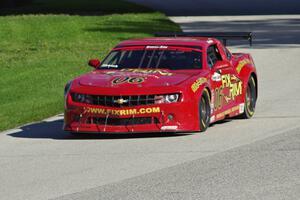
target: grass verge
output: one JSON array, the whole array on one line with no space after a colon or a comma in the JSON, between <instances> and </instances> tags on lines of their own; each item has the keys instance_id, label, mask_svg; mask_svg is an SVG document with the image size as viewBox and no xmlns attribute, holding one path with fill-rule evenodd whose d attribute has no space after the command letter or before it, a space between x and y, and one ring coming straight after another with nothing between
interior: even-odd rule
<instances>
[{"instance_id":1,"label":"grass verge","mask_svg":"<svg viewBox=\"0 0 300 200\"><path fill-rule=\"evenodd\" d=\"M179 27L167 19L165 15L136 5L118 0L110 1L95 1L91 4L87 4L85 0L66 1L48 0L34 2L31 10L27 4L25 13L34 13L32 14L22 14L22 8L6 10L6 16L0 16L0 131L26 123L39 120L63 112L63 87L68 80L91 70L86 63L91 58L102 58L108 53L110 49L120 41L129 38L146 37L157 31L179 31ZM108 14L116 11L118 5L122 14ZM61 9L58 15L50 13L57 8ZM44 7L43 14L38 14L39 8ZM11 14L20 13L17 15Z\"/></svg>"}]
</instances>

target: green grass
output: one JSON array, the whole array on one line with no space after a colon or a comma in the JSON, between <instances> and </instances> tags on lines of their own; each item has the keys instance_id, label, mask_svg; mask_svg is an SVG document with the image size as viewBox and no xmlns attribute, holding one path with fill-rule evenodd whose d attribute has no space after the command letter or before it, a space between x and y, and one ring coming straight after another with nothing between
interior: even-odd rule
<instances>
[{"instance_id":1,"label":"green grass","mask_svg":"<svg viewBox=\"0 0 300 200\"><path fill-rule=\"evenodd\" d=\"M93 70L85 64L91 58L102 58L108 53L110 49L120 41L129 38L146 37L157 31L179 31L178 26L169 21L164 15L135 5L115 0L111 3L98 0L99 5L94 0L91 8L94 12L97 4L101 13L107 13L103 15L88 16L62 14L58 15L49 14L43 15L34 14L24 15L9 15L0 17L0 130L4 130L10 128L26 123L40 120L46 117L63 112L63 91L65 83L69 80L81 74ZM90 7L84 3L85 1L76 0L76 2L73 14L82 6L82 11L88 12ZM114 12L118 3L125 5L120 12L124 14L117 14L107 15L110 12ZM59 4L50 4L54 7L60 7L59 1L55 0ZM62 1L67 8L66 1ZM112 4L115 8L111 8Z\"/></svg>"}]
</instances>

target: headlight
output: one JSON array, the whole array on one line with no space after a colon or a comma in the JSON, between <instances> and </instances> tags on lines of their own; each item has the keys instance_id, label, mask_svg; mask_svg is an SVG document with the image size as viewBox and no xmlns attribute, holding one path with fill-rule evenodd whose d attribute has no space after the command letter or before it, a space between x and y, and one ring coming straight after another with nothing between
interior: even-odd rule
<instances>
[{"instance_id":1,"label":"headlight","mask_svg":"<svg viewBox=\"0 0 300 200\"><path fill-rule=\"evenodd\" d=\"M76 102L83 103L91 104L93 101L93 97L90 95L75 93L73 93L72 96L72 100Z\"/></svg>"},{"instance_id":2,"label":"headlight","mask_svg":"<svg viewBox=\"0 0 300 200\"><path fill-rule=\"evenodd\" d=\"M166 95L166 96L165 99L166 97L166 102L170 103L177 102L179 98L179 94L169 94L171 95Z\"/></svg>"},{"instance_id":3,"label":"headlight","mask_svg":"<svg viewBox=\"0 0 300 200\"><path fill-rule=\"evenodd\" d=\"M167 103L171 103L178 102L179 100L180 95L178 94L168 94L166 95L155 95L155 104Z\"/></svg>"},{"instance_id":4,"label":"headlight","mask_svg":"<svg viewBox=\"0 0 300 200\"><path fill-rule=\"evenodd\" d=\"M85 95L83 94L75 94L74 97L74 101L78 102L82 102L80 103L85 102Z\"/></svg>"},{"instance_id":5,"label":"headlight","mask_svg":"<svg viewBox=\"0 0 300 200\"><path fill-rule=\"evenodd\" d=\"M64 92L64 96L66 97L69 92L70 89L72 84L72 81L70 81L65 85Z\"/></svg>"}]
</instances>

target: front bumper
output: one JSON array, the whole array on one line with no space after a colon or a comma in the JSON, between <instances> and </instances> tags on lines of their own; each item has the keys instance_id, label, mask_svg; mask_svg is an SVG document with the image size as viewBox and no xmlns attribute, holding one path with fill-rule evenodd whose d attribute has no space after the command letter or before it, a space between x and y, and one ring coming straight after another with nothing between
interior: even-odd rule
<instances>
[{"instance_id":1,"label":"front bumper","mask_svg":"<svg viewBox=\"0 0 300 200\"><path fill-rule=\"evenodd\" d=\"M199 131L199 126L197 112L197 106L190 102L181 102L165 104L159 104L144 106L125 107L121 108L88 105L72 102L66 106L65 110L64 125L64 130L72 132L93 133L113 133L146 132L171 132L194 131Z\"/></svg>"}]
</instances>

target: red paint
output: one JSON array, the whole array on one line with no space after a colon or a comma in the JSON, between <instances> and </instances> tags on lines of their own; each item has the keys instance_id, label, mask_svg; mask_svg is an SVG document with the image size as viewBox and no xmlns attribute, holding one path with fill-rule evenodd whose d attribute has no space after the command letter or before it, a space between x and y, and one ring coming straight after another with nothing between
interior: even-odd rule
<instances>
[{"instance_id":1,"label":"red paint","mask_svg":"<svg viewBox=\"0 0 300 200\"><path fill-rule=\"evenodd\" d=\"M227 110L244 103L245 95L248 79L252 73L256 75L256 70L251 55L242 53L233 54L230 60L227 59L222 43L218 40L210 38L152 38L128 40L120 43L113 50L128 49L143 49L147 46L166 46L166 49L178 49L188 51L194 50L202 52L203 58L202 69L175 70L161 69L148 69L151 70L159 70L150 73L133 71L135 70L121 70L113 68L109 69L96 69L93 71L76 78L72 81L71 88L66 96L65 117L64 130L68 131L91 132L162 132L161 126L175 126L179 127L175 131L200 131L199 123L198 104L204 88L207 88L211 94L212 105L216 103L217 96L216 92L222 85L222 81L216 81L212 80L213 75L220 71L222 75L228 74L237 80L231 82L234 83L239 79L242 83L242 94L238 95L231 101L227 103L221 103L219 109L214 109L210 116L219 116ZM97 105L91 105L75 102L72 99L71 93L77 93L106 96L153 95L180 93L180 102L172 103L155 104L143 106L131 106L122 108L109 106ZM108 119L113 118L120 119L144 117L154 117L159 121L158 123L131 125L115 125L87 123L88 117L96 117ZM145 113L136 115L124 116L113 116L96 113L84 113L82 109L86 107L121 110L160 107L160 113ZM216 44L223 59L217 65L210 69L207 63L207 49L212 44ZM208 82L202 83L194 93L190 87L201 77L206 78ZM250 61L243 66L238 74L236 69L240 62L246 59ZM89 65L96 67L100 66L100 60L90 60ZM229 113L230 118L239 114L238 110ZM225 88L221 91L228 95L230 94L230 88ZM169 114L173 115L173 120L168 119ZM225 116L217 119L214 121L223 120ZM191 46L200 47L202 49L195 49ZM80 117L79 122L74 119Z\"/></svg>"}]
</instances>

